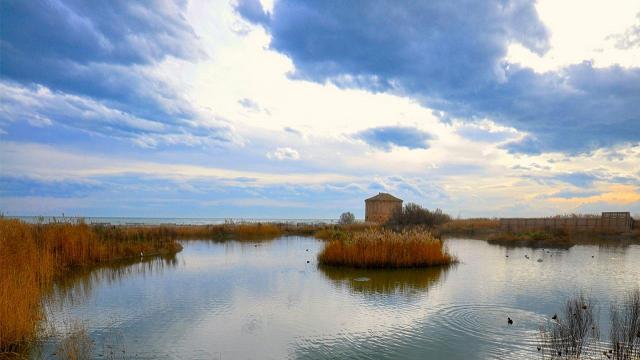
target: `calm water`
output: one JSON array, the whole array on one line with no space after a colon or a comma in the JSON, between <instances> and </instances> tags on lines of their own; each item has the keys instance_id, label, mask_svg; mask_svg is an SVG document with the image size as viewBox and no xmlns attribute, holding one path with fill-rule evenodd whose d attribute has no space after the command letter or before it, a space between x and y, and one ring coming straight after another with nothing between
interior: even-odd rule
<instances>
[{"instance_id":1,"label":"calm water","mask_svg":"<svg viewBox=\"0 0 640 360\"><path fill-rule=\"evenodd\" d=\"M166 359L334 359L338 358L371 359L511 359L536 358L536 339L539 327L550 315L559 310L566 297L582 289L601 303L601 318L606 319L610 300L621 296L625 290L640 286L640 246L614 247L577 246L567 250L508 249L477 240L450 239L446 243L462 262L447 269L399 271L366 271L317 268L316 255L323 243L311 238L286 237L269 242L255 243L184 241L184 250L173 259L148 261L112 269L103 269L69 279L61 292L53 297L55 304L50 309L53 326L61 330L76 319L82 318L96 344L96 358L104 358L111 349L124 352L127 358ZM507 315L515 320L512 326L507 326Z\"/></svg>"}]
</instances>

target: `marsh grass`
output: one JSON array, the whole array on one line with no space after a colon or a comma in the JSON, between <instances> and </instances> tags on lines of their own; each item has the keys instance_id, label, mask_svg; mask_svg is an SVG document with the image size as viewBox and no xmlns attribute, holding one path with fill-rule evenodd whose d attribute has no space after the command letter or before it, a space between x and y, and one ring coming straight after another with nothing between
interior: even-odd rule
<instances>
[{"instance_id":1,"label":"marsh grass","mask_svg":"<svg viewBox=\"0 0 640 360\"><path fill-rule=\"evenodd\" d=\"M590 350L596 347L599 340L599 332L595 303L593 299L588 298L582 293L568 299L562 313L555 319L550 320L546 325L541 328L540 336L542 345L541 350L543 358L548 357L552 359L579 359L585 350Z\"/></svg>"},{"instance_id":2,"label":"marsh grass","mask_svg":"<svg viewBox=\"0 0 640 360\"><path fill-rule=\"evenodd\" d=\"M611 353L613 359L618 360L625 360L640 359L640 289L635 289L637 290L628 292L624 300L620 303L613 303L611 310L611 326L610 331Z\"/></svg>"},{"instance_id":3,"label":"marsh grass","mask_svg":"<svg viewBox=\"0 0 640 360\"><path fill-rule=\"evenodd\" d=\"M138 261L142 258L173 254L182 249L177 239L202 239L252 241L271 239L288 234L311 234L319 228L311 225L302 225L259 223L228 223L217 225L197 225L119 226L86 224L81 220L71 222L67 220L33 224L0 216L0 353L23 353L35 339L44 318L43 301L54 288L54 281L58 283L64 282L64 277L82 269L92 269L96 266L127 259Z\"/></svg>"},{"instance_id":4,"label":"marsh grass","mask_svg":"<svg viewBox=\"0 0 640 360\"><path fill-rule=\"evenodd\" d=\"M318 256L319 263L323 265L336 266L344 266L358 268L413 268L446 265L455 262L455 258L448 253L442 242L429 231L416 229L399 232L379 228L350 233L345 240L330 240Z\"/></svg>"},{"instance_id":5,"label":"marsh grass","mask_svg":"<svg viewBox=\"0 0 640 360\"><path fill-rule=\"evenodd\" d=\"M147 255L174 253L180 250L181 246L176 240L159 229L141 231L137 229L107 229L88 225L81 222L71 223L30 224L17 220L0 218L0 352L23 352L35 338L44 317L42 302L46 294L52 290L54 281L73 270L119 259L139 257L141 253Z\"/></svg>"},{"instance_id":6,"label":"marsh grass","mask_svg":"<svg viewBox=\"0 0 640 360\"><path fill-rule=\"evenodd\" d=\"M640 287L627 292L624 298L611 304L610 315L609 341L600 341L600 328L596 319L598 318L597 305L594 300L579 294L568 299L562 313L555 319L550 319L541 327L539 350L543 359L597 359L636 360L640 359Z\"/></svg>"}]
</instances>

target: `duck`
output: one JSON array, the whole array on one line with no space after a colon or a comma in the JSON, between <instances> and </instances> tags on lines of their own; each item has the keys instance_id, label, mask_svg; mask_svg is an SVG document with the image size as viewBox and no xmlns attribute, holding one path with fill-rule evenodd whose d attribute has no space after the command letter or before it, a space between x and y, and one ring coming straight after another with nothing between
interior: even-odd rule
<instances>
[{"instance_id":1,"label":"duck","mask_svg":"<svg viewBox=\"0 0 640 360\"><path fill-rule=\"evenodd\" d=\"M552 320L557 320L558 318L557 314L555 314L552 316Z\"/></svg>"},{"instance_id":2,"label":"duck","mask_svg":"<svg viewBox=\"0 0 640 360\"><path fill-rule=\"evenodd\" d=\"M513 324L513 320L509 317L508 318L508 325L512 325Z\"/></svg>"}]
</instances>

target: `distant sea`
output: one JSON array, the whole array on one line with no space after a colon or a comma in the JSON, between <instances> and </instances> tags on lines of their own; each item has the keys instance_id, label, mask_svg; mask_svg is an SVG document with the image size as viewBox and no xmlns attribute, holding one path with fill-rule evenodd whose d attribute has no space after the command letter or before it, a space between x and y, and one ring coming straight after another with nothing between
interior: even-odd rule
<instances>
[{"instance_id":1,"label":"distant sea","mask_svg":"<svg viewBox=\"0 0 640 360\"><path fill-rule=\"evenodd\" d=\"M157 218L135 217L101 217L37 216L6 216L4 217L18 219L30 223L68 222L73 223L83 221L88 224L119 225L206 225L230 223L287 223L294 224L298 223L311 224L325 223L327 224L336 223L337 219L306 219L284 218Z\"/></svg>"}]
</instances>

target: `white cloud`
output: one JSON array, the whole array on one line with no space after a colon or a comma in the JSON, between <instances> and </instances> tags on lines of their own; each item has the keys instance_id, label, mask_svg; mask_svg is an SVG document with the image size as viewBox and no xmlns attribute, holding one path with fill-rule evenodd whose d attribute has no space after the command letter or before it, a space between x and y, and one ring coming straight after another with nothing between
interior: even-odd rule
<instances>
[{"instance_id":1,"label":"white cloud","mask_svg":"<svg viewBox=\"0 0 640 360\"><path fill-rule=\"evenodd\" d=\"M585 61L592 61L595 67L606 67L616 64L626 67L634 67L640 65L640 47L622 49L617 46L616 35L623 34L639 22L637 17L640 12L640 2L633 0L619 0L614 2L607 0L565 0L561 1L553 0L542 0L537 3L536 8L543 23L547 26L551 34L550 43L551 49L543 56L539 56L520 45L514 43L509 47L506 60L511 63L517 63L532 68L538 72L543 72L557 70L568 65L575 64Z\"/></svg>"},{"instance_id":2,"label":"white cloud","mask_svg":"<svg viewBox=\"0 0 640 360\"><path fill-rule=\"evenodd\" d=\"M280 147L282 148L278 148L273 151L266 154L267 158L274 160L296 160L300 159L300 157L299 152L294 149L287 147Z\"/></svg>"}]
</instances>

